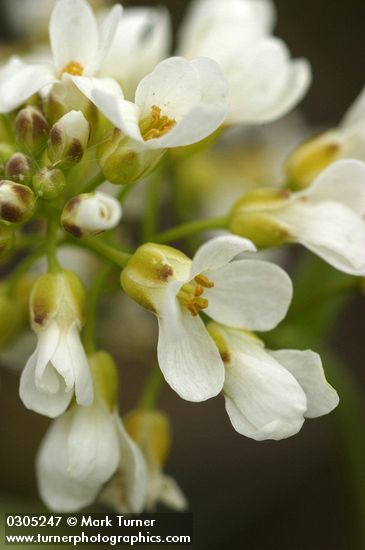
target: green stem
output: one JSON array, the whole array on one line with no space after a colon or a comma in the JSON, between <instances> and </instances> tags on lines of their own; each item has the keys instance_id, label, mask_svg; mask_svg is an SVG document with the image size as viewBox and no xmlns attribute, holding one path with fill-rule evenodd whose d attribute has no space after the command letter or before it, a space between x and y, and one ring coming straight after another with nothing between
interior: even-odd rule
<instances>
[{"instance_id":1,"label":"green stem","mask_svg":"<svg viewBox=\"0 0 365 550\"><path fill-rule=\"evenodd\" d=\"M133 189L136 184L129 184L123 186L117 197L120 203L123 204L126 198Z\"/></svg>"},{"instance_id":2,"label":"green stem","mask_svg":"<svg viewBox=\"0 0 365 550\"><path fill-rule=\"evenodd\" d=\"M156 408L159 396L163 383L164 379L160 369L157 362L152 369L146 383L139 401L138 407L142 409L149 410Z\"/></svg>"},{"instance_id":3,"label":"green stem","mask_svg":"<svg viewBox=\"0 0 365 550\"><path fill-rule=\"evenodd\" d=\"M152 238L154 242L163 244L173 242L203 231L221 229L227 229L228 221L226 216L221 217L211 218L210 219L187 222L156 235Z\"/></svg>"},{"instance_id":4,"label":"green stem","mask_svg":"<svg viewBox=\"0 0 365 550\"><path fill-rule=\"evenodd\" d=\"M95 344L95 326L98 302L99 298L105 287L105 282L111 270L110 264L107 264L100 270L87 294L87 300L86 323L83 333L83 343L87 354L90 355L96 351Z\"/></svg>"},{"instance_id":5,"label":"green stem","mask_svg":"<svg viewBox=\"0 0 365 550\"><path fill-rule=\"evenodd\" d=\"M162 182L162 170L156 170L148 183L148 188L145 200L145 209L141 229L142 242L147 242L151 240L157 229L159 216L158 217L160 200L160 190Z\"/></svg>"},{"instance_id":6,"label":"green stem","mask_svg":"<svg viewBox=\"0 0 365 550\"><path fill-rule=\"evenodd\" d=\"M131 256L131 254L122 251L100 240L94 238L86 239L82 239L78 240L69 238L66 242L71 245L87 249L95 253L102 258L107 260L121 268L125 268Z\"/></svg>"},{"instance_id":7,"label":"green stem","mask_svg":"<svg viewBox=\"0 0 365 550\"><path fill-rule=\"evenodd\" d=\"M105 181L105 177L101 171L99 174L98 174L88 182L86 186L82 189L82 193L91 193Z\"/></svg>"},{"instance_id":8,"label":"green stem","mask_svg":"<svg viewBox=\"0 0 365 550\"><path fill-rule=\"evenodd\" d=\"M48 271L51 273L57 273L62 269L58 261L57 256L57 231L59 227L59 223L58 218L50 213L50 219L48 225L48 233L46 245L46 250L48 262Z\"/></svg>"}]
</instances>

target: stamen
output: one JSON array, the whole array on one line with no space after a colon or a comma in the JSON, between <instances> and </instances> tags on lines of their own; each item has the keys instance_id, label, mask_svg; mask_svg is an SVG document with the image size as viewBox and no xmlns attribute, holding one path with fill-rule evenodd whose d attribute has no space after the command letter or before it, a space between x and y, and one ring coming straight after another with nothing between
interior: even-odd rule
<instances>
[{"instance_id":1,"label":"stamen","mask_svg":"<svg viewBox=\"0 0 365 550\"><path fill-rule=\"evenodd\" d=\"M178 296L183 304L187 307L192 316L198 316L199 312L207 308L209 304L207 299L202 297L206 288L210 288L214 287L214 283L212 283L205 275L199 274L201 275L196 276L193 281L184 285L179 291Z\"/></svg>"},{"instance_id":2,"label":"stamen","mask_svg":"<svg viewBox=\"0 0 365 550\"><path fill-rule=\"evenodd\" d=\"M145 141L157 138L167 133L176 125L176 121L174 119L170 119L166 116L161 116L161 110L157 105L153 105L151 109L151 113L149 117L140 124L142 134Z\"/></svg>"},{"instance_id":3,"label":"stamen","mask_svg":"<svg viewBox=\"0 0 365 550\"><path fill-rule=\"evenodd\" d=\"M83 75L84 69L81 64L76 61L70 61L62 71L62 74L67 73L75 76L79 76Z\"/></svg>"}]
</instances>

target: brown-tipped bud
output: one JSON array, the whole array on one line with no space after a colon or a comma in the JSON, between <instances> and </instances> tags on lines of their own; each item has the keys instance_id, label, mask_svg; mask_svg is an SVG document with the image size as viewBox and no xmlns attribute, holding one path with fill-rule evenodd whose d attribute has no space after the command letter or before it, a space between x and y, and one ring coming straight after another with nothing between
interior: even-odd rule
<instances>
[{"instance_id":1,"label":"brown-tipped bud","mask_svg":"<svg viewBox=\"0 0 365 550\"><path fill-rule=\"evenodd\" d=\"M0 220L12 223L23 223L31 217L35 208L35 197L33 192L29 187L6 180L0 180Z\"/></svg>"},{"instance_id":2,"label":"brown-tipped bud","mask_svg":"<svg viewBox=\"0 0 365 550\"><path fill-rule=\"evenodd\" d=\"M11 226L7 225L4 223L0 223L0 257L1 257L7 253L12 247L14 242L14 232Z\"/></svg>"},{"instance_id":3,"label":"brown-tipped bud","mask_svg":"<svg viewBox=\"0 0 365 550\"><path fill-rule=\"evenodd\" d=\"M33 160L29 157L22 153L14 153L9 159L6 164L5 169L5 173L6 177L16 182L29 185L36 170L36 166Z\"/></svg>"},{"instance_id":4,"label":"brown-tipped bud","mask_svg":"<svg viewBox=\"0 0 365 550\"><path fill-rule=\"evenodd\" d=\"M72 198L68 202L65 206L61 218L61 222L65 230L77 238L93 236L114 228L119 224L122 216L122 209L120 203L113 197L101 192L96 192L82 194Z\"/></svg>"},{"instance_id":5,"label":"brown-tipped bud","mask_svg":"<svg viewBox=\"0 0 365 550\"><path fill-rule=\"evenodd\" d=\"M115 129L111 137L105 142L100 145L97 152L97 157L98 163L106 179L115 184L130 184L150 174L155 168L163 156L165 152L164 150L149 150L142 148L123 134L120 130Z\"/></svg>"},{"instance_id":6,"label":"brown-tipped bud","mask_svg":"<svg viewBox=\"0 0 365 550\"><path fill-rule=\"evenodd\" d=\"M87 147L90 136L90 125L81 111L71 111L62 117L52 128L49 135L48 148L48 156L54 163L61 162L67 165L73 165L80 162Z\"/></svg>"},{"instance_id":7,"label":"brown-tipped bud","mask_svg":"<svg viewBox=\"0 0 365 550\"><path fill-rule=\"evenodd\" d=\"M59 197L63 192L66 186L66 179L64 174L61 170L52 168L43 168L36 173L33 178L32 182L34 191L35 191L36 195L44 200L49 201L53 200Z\"/></svg>"},{"instance_id":8,"label":"brown-tipped bud","mask_svg":"<svg viewBox=\"0 0 365 550\"><path fill-rule=\"evenodd\" d=\"M49 127L47 120L38 108L31 106L27 106L18 113L15 122L15 133L16 139L20 147L28 154L33 156L37 156L46 148L48 139Z\"/></svg>"}]
</instances>

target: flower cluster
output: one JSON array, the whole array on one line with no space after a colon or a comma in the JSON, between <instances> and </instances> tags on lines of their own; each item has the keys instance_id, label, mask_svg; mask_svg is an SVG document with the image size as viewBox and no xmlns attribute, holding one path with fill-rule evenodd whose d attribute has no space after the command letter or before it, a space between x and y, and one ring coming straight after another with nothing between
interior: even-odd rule
<instances>
[{"instance_id":1,"label":"flower cluster","mask_svg":"<svg viewBox=\"0 0 365 550\"><path fill-rule=\"evenodd\" d=\"M0 254L9 264L9 274L0 285L0 349L12 345L26 328L26 304L37 343L20 376L20 397L26 408L53 419L41 445L36 463L40 496L51 510L72 512L98 501L124 513L152 510L160 503L182 511L188 503L177 483L164 470L172 441L169 417L155 406L162 378L186 401L201 402L222 394L229 419L238 433L256 440L283 439L298 433L305 419L327 414L338 405L338 394L326 381L320 356L311 350L267 349L266 334L284 320L292 300L293 284L283 268L257 254L259 250L299 243L338 270L355 277L365 277L365 188L364 93L338 128L306 141L293 151L282 168L282 184L273 181L243 192L238 200L229 194L228 162L222 173L229 207L221 218L197 219L198 207L190 208L189 189L178 181L192 157L210 149L218 156L230 132L279 120L293 109L304 96L311 82L311 69L306 59L293 60L284 42L273 35L275 11L271 0L193 0L178 35L176 52L169 52L172 39L168 13L162 8L123 8L119 4L95 14L86 0L56 0L49 22L50 48L23 58L15 56L0 66ZM95 321L100 294L120 292L118 274L124 293L158 318L157 369L149 357L153 374L137 406L122 419L119 410L119 371L112 357L95 343ZM88 278L87 292L77 273L83 261L82 248L97 256L96 269ZM65 244L77 248L76 258L67 269L59 249ZM35 275L30 266L44 256L47 261L46 272ZM136 215L124 204L135 188ZM207 229L223 233L196 242ZM175 214L180 225L168 228ZM209 195L209 181L202 194Z\"/></svg>"}]
</instances>

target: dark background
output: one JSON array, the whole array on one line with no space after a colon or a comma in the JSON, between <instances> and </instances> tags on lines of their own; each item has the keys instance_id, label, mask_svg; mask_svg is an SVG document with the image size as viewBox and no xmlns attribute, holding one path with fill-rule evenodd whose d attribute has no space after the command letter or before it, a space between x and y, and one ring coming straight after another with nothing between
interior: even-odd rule
<instances>
[{"instance_id":1,"label":"dark background","mask_svg":"<svg viewBox=\"0 0 365 550\"><path fill-rule=\"evenodd\" d=\"M354 497L350 482L351 474L338 433L339 412L324 418L306 422L300 434L286 441L257 443L234 433L220 398L198 405L179 400L169 388L164 388L160 404L172 418L174 430L174 444L166 471L178 479L194 510L198 549L225 550L229 548L256 550L359 550L363 547L359 533L359 523L365 523L365 517L356 514ZM365 35L365 2L361 0L344 1L324 0L277 0L278 22L275 33L286 41L294 56L306 56L312 63L314 78L313 84L301 108L310 122L315 125L335 125L364 85ZM0 439L3 450L0 457L0 489L11 497L33 498L36 494L32 462L37 445L47 424L45 420L23 409L17 394L18 382L16 376L4 373L1 377L0 394ZM332 345L344 360L365 403L364 327L365 307L363 298L355 296L346 307L331 336ZM122 391L124 412L134 405L138 390L147 372L145 366L123 364L122 371L128 391ZM188 3L182 0L162 2L129 0L125 5L165 4L171 9L176 27ZM5 20L1 18L2 37L11 37Z\"/></svg>"}]
</instances>

